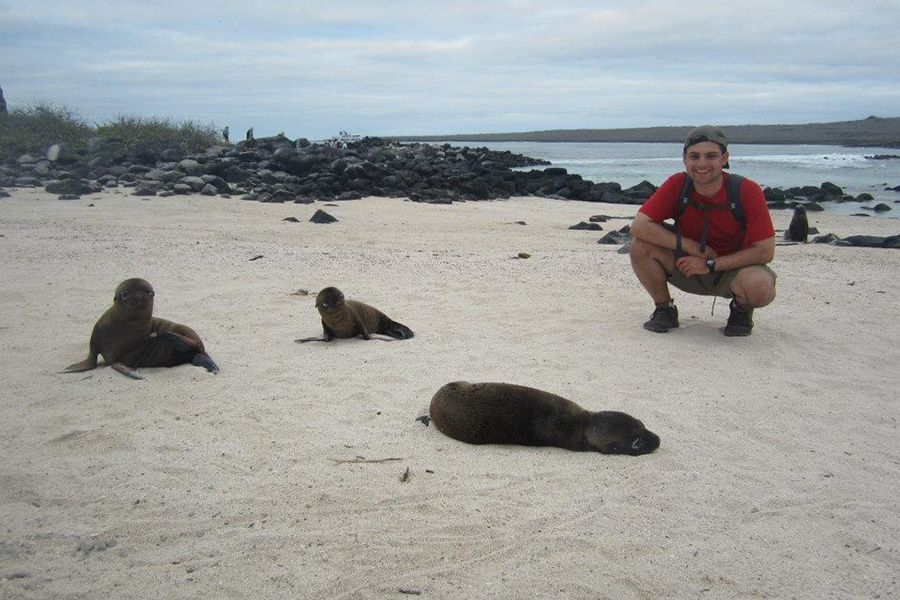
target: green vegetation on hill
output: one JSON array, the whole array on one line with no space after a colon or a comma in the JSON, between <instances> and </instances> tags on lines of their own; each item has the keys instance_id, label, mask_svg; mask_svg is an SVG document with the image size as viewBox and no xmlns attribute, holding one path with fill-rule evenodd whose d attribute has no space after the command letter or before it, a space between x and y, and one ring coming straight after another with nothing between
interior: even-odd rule
<instances>
[{"instance_id":1,"label":"green vegetation on hill","mask_svg":"<svg viewBox=\"0 0 900 600\"><path fill-rule=\"evenodd\" d=\"M14 156L25 153L42 154L51 144L64 143L77 147L83 146L88 139L95 138L105 141L116 140L126 145L145 142L174 141L187 153L195 153L222 142L218 128L212 124L202 124L188 120L177 122L168 119L150 118L131 116L118 116L113 120L94 126L90 125L71 109L46 103L38 103L30 106L15 108L6 113L0 113L0 156Z\"/></svg>"},{"instance_id":2,"label":"green vegetation on hill","mask_svg":"<svg viewBox=\"0 0 900 600\"><path fill-rule=\"evenodd\" d=\"M813 144L863 146L900 147L900 118L882 118L871 116L862 120L824 123L769 125L721 125L732 143L761 144ZM406 141L447 141L502 142L522 141L537 142L660 142L681 143L692 128L691 126L620 129L580 129L535 131L512 133L469 134L420 136L397 136L396 139Z\"/></svg>"},{"instance_id":3,"label":"green vegetation on hill","mask_svg":"<svg viewBox=\"0 0 900 600\"><path fill-rule=\"evenodd\" d=\"M169 141L176 141L187 154L199 152L222 142L218 128L212 124L205 125L189 120L175 122L169 119L151 118L132 116L119 116L114 120L97 126L96 131L98 138L105 140L117 140L127 145L144 142Z\"/></svg>"},{"instance_id":4,"label":"green vegetation on hill","mask_svg":"<svg viewBox=\"0 0 900 600\"><path fill-rule=\"evenodd\" d=\"M77 146L83 145L92 132L92 128L85 123L78 115L68 108L44 103L39 103L25 108L16 108L7 113L0 113L0 155L10 155L15 153L42 152L49 146L55 143L65 143Z\"/></svg>"}]
</instances>

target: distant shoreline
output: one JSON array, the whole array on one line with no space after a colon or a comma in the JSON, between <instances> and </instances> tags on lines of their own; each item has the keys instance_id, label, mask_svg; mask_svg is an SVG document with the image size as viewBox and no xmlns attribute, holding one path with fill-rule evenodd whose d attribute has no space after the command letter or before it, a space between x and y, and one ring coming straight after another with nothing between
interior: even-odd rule
<instances>
[{"instance_id":1,"label":"distant shoreline","mask_svg":"<svg viewBox=\"0 0 900 600\"><path fill-rule=\"evenodd\" d=\"M722 125L731 143L748 144L813 144L847 146L868 146L892 148L900 148L900 117L882 118L872 116L862 120L823 123L767 125ZM577 129L500 133L407 136L390 136L399 141L537 142L646 143L681 143L693 126L675 126L620 129Z\"/></svg>"}]
</instances>

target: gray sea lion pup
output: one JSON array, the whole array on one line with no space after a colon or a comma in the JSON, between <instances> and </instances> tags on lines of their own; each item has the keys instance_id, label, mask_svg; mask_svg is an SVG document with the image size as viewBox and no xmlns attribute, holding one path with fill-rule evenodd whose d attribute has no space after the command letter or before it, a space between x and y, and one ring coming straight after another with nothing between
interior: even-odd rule
<instances>
[{"instance_id":1,"label":"gray sea lion pup","mask_svg":"<svg viewBox=\"0 0 900 600\"><path fill-rule=\"evenodd\" d=\"M789 226L784 235L784 241L801 242L807 242L809 231L809 227L807 213L804 207L799 205L794 208L794 213Z\"/></svg>"},{"instance_id":2,"label":"gray sea lion pup","mask_svg":"<svg viewBox=\"0 0 900 600\"><path fill-rule=\"evenodd\" d=\"M208 355L198 334L190 327L152 316L155 292L147 281L133 277L117 285L112 306L104 312L94 326L90 340L88 357L82 361L69 366L62 372L80 372L97 368L99 354L114 369L132 378L144 379L135 369L142 367L168 367L189 363L206 368L210 372L217 373L219 368Z\"/></svg>"},{"instance_id":3,"label":"gray sea lion pup","mask_svg":"<svg viewBox=\"0 0 900 600\"><path fill-rule=\"evenodd\" d=\"M449 437L472 444L513 444L535 446L553 446L575 451L594 451L606 454L623 454L638 455L652 452L659 447L660 438L645 428L642 422L622 412L607 411L589 412L570 400L535 388L503 383L482 383L454 382L442 386L431 400L430 415L437 428Z\"/></svg>"},{"instance_id":4,"label":"gray sea lion pup","mask_svg":"<svg viewBox=\"0 0 900 600\"><path fill-rule=\"evenodd\" d=\"M403 324L394 321L377 309L364 303L346 299L341 291L334 287L326 287L318 293L315 304L320 314L324 331L324 338L305 338L294 340L300 343L315 341L328 342L335 338L349 338L360 336L368 341L372 334L382 334L401 340L414 337L413 331Z\"/></svg>"}]
</instances>

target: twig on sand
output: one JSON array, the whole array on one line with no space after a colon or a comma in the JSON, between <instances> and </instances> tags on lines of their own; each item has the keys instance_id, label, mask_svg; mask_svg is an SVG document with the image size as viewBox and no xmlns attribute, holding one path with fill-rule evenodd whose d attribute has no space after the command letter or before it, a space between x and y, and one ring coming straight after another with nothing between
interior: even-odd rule
<instances>
[{"instance_id":1,"label":"twig on sand","mask_svg":"<svg viewBox=\"0 0 900 600\"><path fill-rule=\"evenodd\" d=\"M336 464L353 463L367 464L370 463L382 463L392 461L404 460L399 457L395 457L379 459L367 459L361 456L356 457L352 459L327 458Z\"/></svg>"}]
</instances>

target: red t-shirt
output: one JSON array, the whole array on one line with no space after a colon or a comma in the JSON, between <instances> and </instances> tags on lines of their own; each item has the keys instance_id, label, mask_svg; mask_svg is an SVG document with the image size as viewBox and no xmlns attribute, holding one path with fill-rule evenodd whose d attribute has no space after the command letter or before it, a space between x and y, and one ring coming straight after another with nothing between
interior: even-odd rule
<instances>
[{"instance_id":1,"label":"red t-shirt","mask_svg":"<svg viewBox=\"0 0 900 600\"><path fill-rule=\"evenodd\" d=\"M757 183L745 178L740 187L740 198L747 224L745 233L739 222L735 220L731 211L727 206L727 186L725 182L717 193L711 197L703 196L694 189L691 197L693 201L703 205L726 205L722 209L708 210L709 220L707 243L720 256L735 252L740 242L740 249L746 248L752 244L773 237L775 232L762 189ZM685 173L678 173L669 177L663 185L643 204L639 210L657 223L674 218L679 195L684 183ZM700 242L704 219L704 212L689 204L679 220L679 228L683 237ZM725 179L730 175L724 172Z\"/></svg>"}]
</instances>

